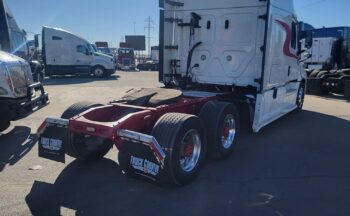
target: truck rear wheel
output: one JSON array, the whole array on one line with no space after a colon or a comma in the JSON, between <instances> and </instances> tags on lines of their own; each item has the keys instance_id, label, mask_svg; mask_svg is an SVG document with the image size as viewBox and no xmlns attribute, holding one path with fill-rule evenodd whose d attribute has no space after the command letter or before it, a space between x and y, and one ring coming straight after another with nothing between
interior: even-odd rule
<instances>
[{"instance_id":1,"label":"truck rear wheel","mask_svg":"<svg viewBox=\"0 0 350 216\"><path fill-rule=\"evenodd\" d=\"M217 159L224 159L231 155L237 143L239 132L239 114L235 105L230 103L222 102L209 102L203 106L200 112L200 117L203 121L208 142L209 153L212 158Z\"/></svg>"},{"instance_id":2,"label":"truck rear wheel","mask_svg":"<svg viewBox=\"0 0 350 216\"><path fill-rule=\"evenodd\" d=\"M320 71L317 75L316 77L318 78L322 78L326 75L330 74L330 72L328 71Z\"/></svg>"},{"instance_id":3,"label":"truck rear wheel","mask_svg":"<svg viewBox=\"0 0 350 216\"><path fill-rule=\"evenodd\" d=\"M315 70L312 72L311 73L309 76L311 78L316 78L318 74L320 71L319 70Z\"/></svg>"},{"instance_id":4,"label":"truck rear wheel","mask_svg":"<svg viewBox=\"0 0 350 216\"><path fill-rule=\"evenodd\" d=\"M106 155L113 145L113 141L106 140L98 137L94 137L89 135L79 134L74 134L71 138L69 144L65 148L65 153L70 156L83 161L92 161L97 160L102 158ZM62 115L61 118L65 119L69 119L75 116L92 108L102 106L104 105L90 102L78 102L69 107Z\"/></svg>"},{"instance_id":5,"label":"truck rear wheel","mask_svg":"<svg viewBox=\"0 0 350 216\"><path fill-rule=\"evenodd\" d=\"M157 140L164 150L166 155L164 171L159 179L161 183L184 185L189 183L197 177L204 163L206 154L206 140L205 138L201 120L197 117L192 115L176 113L168 113L161 117L155 125L152 131L152 134Z\"/></svg>"}]
</instances>

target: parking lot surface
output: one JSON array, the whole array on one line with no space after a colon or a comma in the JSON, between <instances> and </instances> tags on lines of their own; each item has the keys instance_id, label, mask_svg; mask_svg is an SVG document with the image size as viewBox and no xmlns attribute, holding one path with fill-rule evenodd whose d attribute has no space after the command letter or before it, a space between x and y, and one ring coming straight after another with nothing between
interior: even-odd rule
<instances>
[{"instance_id":1,"label":"parking lot surface","mask_svg":"<svg viewBox=\"0 0 350 216\"><path fill-rule=\"evenodd\" d=\"M345 215L350 215L350 104L338 97L323 98L307 95L304 111L297 115L290 114L268 126L257 134L245 132L233 155L229 159L222 161L209 161L195 182L185 187L165 188L124 176L116 162L116 148L112 149L105 159L93 164L85 164L69 158L65 164L55 163L38 157L36 129L47 116L59 116L70 105L78 101L91 101L104 103L119 98L128 90L135 87L158 87L162 85L157 82L158 74L154 72L119 72L110 78L100 79L85 77L56 77L45 80L45 87L49 94L51 103L47 106L24 119L13 123L11 127L0 136L0 215L176 215Z\"/></svg>"}]
</instances>

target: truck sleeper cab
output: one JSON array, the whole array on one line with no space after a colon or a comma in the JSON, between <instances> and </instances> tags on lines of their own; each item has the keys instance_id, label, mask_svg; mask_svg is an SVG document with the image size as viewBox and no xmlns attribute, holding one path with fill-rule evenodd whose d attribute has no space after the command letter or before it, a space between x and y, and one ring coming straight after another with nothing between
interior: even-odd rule
<instances>
[{"instance_id":1,"label":"truck sleeper cab","mask_svg":"<svg viewBox=\"0 0 350 216\"><path fill-rule=\"evenodd\" d=\"M46 75L63 75L86 74L91 74L97 77L108 76L114 73L116 68L115 61L113 57L95 51L94 49L88 41L74 34L59 28L43 27L42 34L43 48L42 46L43 62L44 62Z\"/></svg>"},{"instance_id":2,"label":"truck sleeper cab","mask_svg":"<svg viewBox=\"0 0 350 216\"><path fill-rule=\"evenodd\" d=\"M151 89L135 89L128 92L123 98L105 105L90 103L80 103L73 105L64 112L60 118L49 118L37 129L40 136L40 156L64 163L64 153L82 160L93 160L103 157L113 144L119 149L118 161L125 173L132 177L139 177L160 183L183 185L193 181L199 173L207 156L214 159L227 158L235 149L243 126L247 125L256 132L269 123L290 112L298 112L303 108L306 73L299 65L298 27L292 1L273 0L269 1L247 0L236 1L226 0L186 0L180 1L160 0L160 68L159 79L167 88ZM63 133L56 133L59 127Z\"/></svg>"}]
</instances>

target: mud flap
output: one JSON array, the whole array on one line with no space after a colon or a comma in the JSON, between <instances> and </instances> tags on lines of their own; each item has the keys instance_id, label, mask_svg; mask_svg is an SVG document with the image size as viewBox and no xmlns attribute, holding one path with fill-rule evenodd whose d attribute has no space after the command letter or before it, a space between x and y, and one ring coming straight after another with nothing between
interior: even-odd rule
<instances>
[{"instance_id":1,"label":"mud flap","mask_svg":"<svg viewBox=\"0 0 350 216\"><path fill-rule=\"evenodd\" d=\"M69 137L68 120L64 121L64 120L51 121L48 119L44 121L45 127L44 131L39 134L39 148L38 146L39 153L39 157L63 163L65 163L65 146L69 144Z\"/></svg>"},{"instance_id":2,"label":"mud flap","mask_svg":"<svg viewBox=\"0 0 350 216\"><path fill-rule=\"evenodd\" d=\"M125 132L125 130L121 137L124 141L123 147L118 156L119 164L122 169L128 176L140 178L144 180L149 180L153 182L158 182L162 175L164 166L164 162L165 154L159 146L156 140L151 136L134 132L129 131Z\"/></svg>"},{"instance_id":3,"label":"mud flap","mask_svg":"<svg viewBox=\"0 0 350 216\"><path fill-rule=\"evenodd\" d=\"M151 151L148 147L135 142L127 141L124 145L123 151L119 152L118 158L120 166L125 173L130 177L135 177L140 178L145 180L149 180L153 182L157 182L161 173L161 164L157 161L155 157Z\"/></svg>"}]
</instances>

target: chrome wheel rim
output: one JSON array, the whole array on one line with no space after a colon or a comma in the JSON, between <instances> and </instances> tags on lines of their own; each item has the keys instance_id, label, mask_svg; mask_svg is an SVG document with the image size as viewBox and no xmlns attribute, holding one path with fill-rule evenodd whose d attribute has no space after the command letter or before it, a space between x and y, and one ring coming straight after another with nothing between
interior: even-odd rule
<instances>
[{"instance_id":1,"label":"chrome wheel rim","mask_svg":"<svg viewBox=\"0 0 350 216\"><path fill-rule=\"evenodd\" d=\"M236 125L234 117L232 114L229 114L225 117L224 122L223 129L221 137L222 145L224 149L228 149L233 145L236 134Z\"/></svg>"},{"instance_id":2,"label":"chrome wheel rim","mask_svg":"<svg viewBox=\"0 0 350 216\"><path fill-rule=\"evenodd\" d=\"M180 151L180 161L179 159L180 165L182 170L186 172L190 172L194 170L198 163L200 157L201 151L201 139L198 131L193 129L187 132L181 142Z\"/></svg>"},{"instance_id":3,"label":"chrome wheel rim","mask_svg":"<svg viewBox=\"0 0 350 216\"><path fill-rule=\"evenodd\" d=\"M99 77L103 75L103 70L100 68L96 68L94 71L94 75L98 77Z\"/></svg>"}]
</instances>

